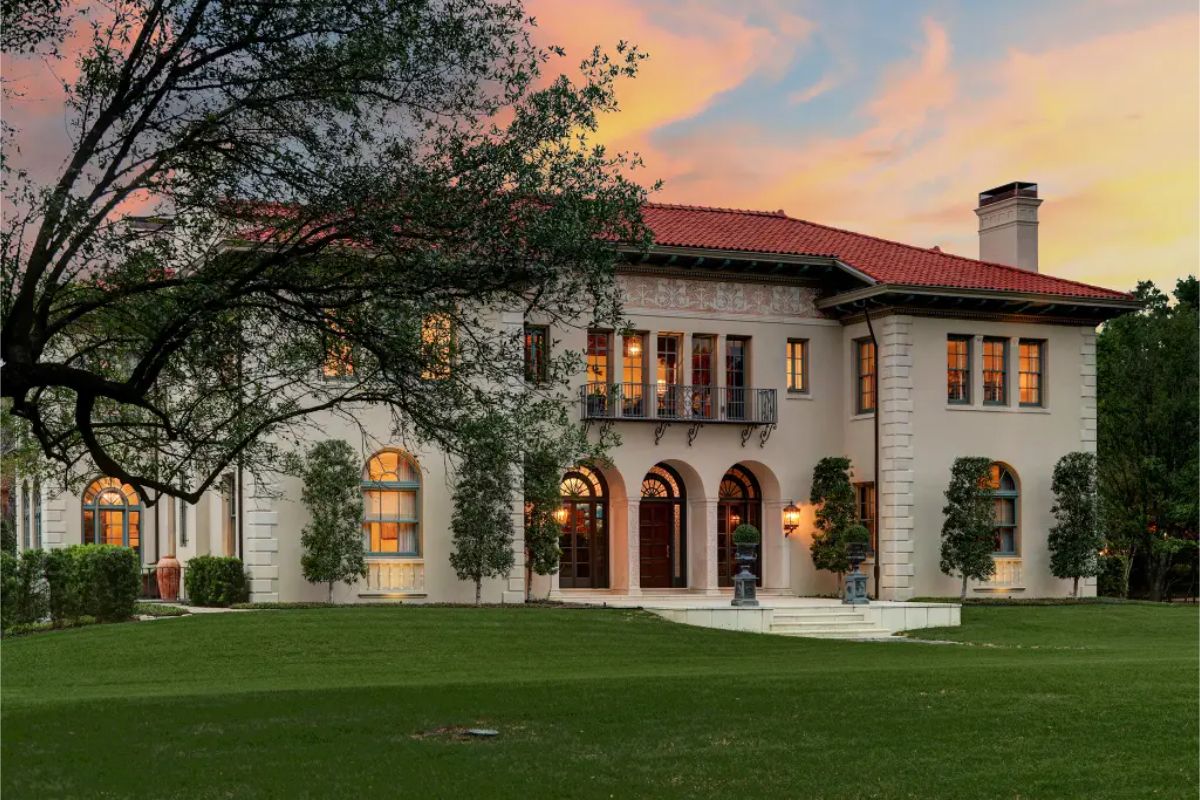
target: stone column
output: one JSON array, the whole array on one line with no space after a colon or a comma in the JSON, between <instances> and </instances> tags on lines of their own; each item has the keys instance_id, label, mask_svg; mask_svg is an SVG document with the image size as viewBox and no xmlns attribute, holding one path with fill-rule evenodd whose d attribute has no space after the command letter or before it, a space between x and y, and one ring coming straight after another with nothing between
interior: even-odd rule
<instances>
[{"instance_id":1,"label":"stone column","mask_svg":"<svg viewBox=\"0 0 1200 800\"><path fill-rule=\"evenodd\" d=\"M880 415L880 458L877 500L880 504L880 599L905 600L913 597L914 505L914 483L912 421L914 407L912 370L913 364L912 318L893 314L875 323L880 351L877 355L879 394L876 413Z\"/></svg>"},{"instance_id":2,"label":"stone column","mask_svg":"<svg viewBox=\"0 0 1200 800\"><path fill-rule=\"evenodd\" d=\"M763 588L777 589L794 593L790 578L790 559L789 538L785 537L782 525L783 508L789 503L785 499L763 501L762 540L761 545L764 565Z\"/></svg>"}]
</instances>

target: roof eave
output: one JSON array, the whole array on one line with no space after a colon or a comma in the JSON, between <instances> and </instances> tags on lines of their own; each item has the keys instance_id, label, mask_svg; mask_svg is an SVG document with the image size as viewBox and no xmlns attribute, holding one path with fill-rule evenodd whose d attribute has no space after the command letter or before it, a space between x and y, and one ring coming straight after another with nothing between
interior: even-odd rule
<instances>
[{"instance_id":1,"label":"roof eave","mask_svg":"<svg viewBox=\"0 0 1200 800\"><path fill-rule=\"evenodd\" d=\"M896 284L877 284L844 292L821 299L816 304L819 309L838 315L854 314L869 306L928 306L941 301L951 301L953 310L963 314L973 311L1019 316L1037 316L1071 308L1075 314L1085 311L1081 317L1100 321L1138 310L1142 307L1141 302L1133 298L1099 298L1031 292L953 287L937 287ZM976 306L960 305L975 300ZM940 310L947 310L947 306L942 305Z\"/></svg>"}]
</instances>

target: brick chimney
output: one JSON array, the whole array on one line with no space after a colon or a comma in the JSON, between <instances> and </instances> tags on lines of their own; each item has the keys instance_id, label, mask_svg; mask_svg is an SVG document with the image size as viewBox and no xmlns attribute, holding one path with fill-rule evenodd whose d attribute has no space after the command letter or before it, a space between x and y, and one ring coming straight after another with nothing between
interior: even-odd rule
<instances>
[{"instance_id":1,"label":"brick chimney","mask_svg":"<svg viewBox=\"0 0 1200 800\"><path fill-rule=\"evenodd\" d=\"M1038 269L1038 208L1042 202L1038 197L1038 184L1026 182L1012 182L980 193L975 211L979 219L979 259L1014 266L1036 273Z\"/></svg>"}]
</instances>

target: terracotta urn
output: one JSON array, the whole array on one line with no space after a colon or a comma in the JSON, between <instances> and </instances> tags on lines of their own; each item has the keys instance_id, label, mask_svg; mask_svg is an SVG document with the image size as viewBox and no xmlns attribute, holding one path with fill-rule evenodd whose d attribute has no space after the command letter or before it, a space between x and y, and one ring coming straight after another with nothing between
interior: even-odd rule
<instances>
[{"instance_id":1,"label":"terracotta urn","mask_svg":"<svg viewBox=\"0 0 1200 800\"><path fill-rule=\"evenodd\" d=\"M155 571L160 600L168 601L176 601L179 596L181 569L180 562L172 555L165 555L157 562Z\"/></svg>"}]
</instances>

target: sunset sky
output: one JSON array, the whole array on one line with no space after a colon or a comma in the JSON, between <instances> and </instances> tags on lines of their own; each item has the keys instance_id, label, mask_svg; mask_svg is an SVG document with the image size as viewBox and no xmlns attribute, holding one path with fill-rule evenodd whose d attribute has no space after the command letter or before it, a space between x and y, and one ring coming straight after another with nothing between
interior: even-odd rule
<instances>
[{"instance_id":1,"label":"sunset sky","mask_svg":"<svg viewBox=\"0 0 1200 800\"><path fill-rule=\"evenodd\" d=\"M623 111L606 122L602 138L616 148L640 151L647 163L646 177L664 179L663 201L786 211L793 216L977 257L977 192L1013 180L1035 180L1045 201L1041 208L1041 271L1124 290L1149 277L1165 288L1197 269L1200 207L1198 106L1200 21L1195 0L940 2L840 0L593 0L534 0L527 5L538 21L542 40L563 45L574 62L593 45L628 39L651 55L640 76L621 92Z\"/></svg>"},{"instance_id":2,"label":"sunset sky","mask_svg":"<svg viewBox=\"0 0 1200 800\"><path fill-rule=\"evenodd\" d=\"M567 58L550 62L549 71L570 73L595 44L610 48L624 38L651 54L638 78L621 86L622 112L605 119L600 138L613 148L640 152L647 165L643 181L664 180L658 201L784 211L794 216L969 256L977 256L975 200L979 191L1014 180L1036 181L1041 197L1041 271L1123 290L1148 277L1164 288L1197 269L1200 233L1199 16L1195 0L1005 0L998 2L867 0L526 0L538 22L537 41L566 47ZM25 92L5 109L6 120L20 129L21 154L14 163L61 165L65 149L63 104L48 65L8 63L5 77Z\"/></svg>"}]
</instances>

